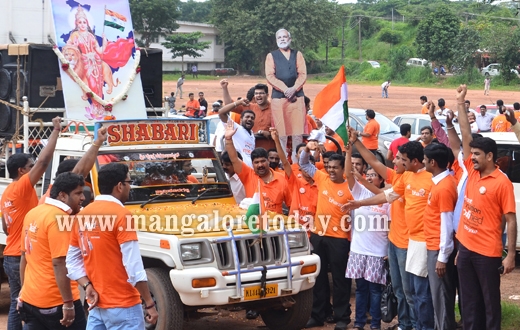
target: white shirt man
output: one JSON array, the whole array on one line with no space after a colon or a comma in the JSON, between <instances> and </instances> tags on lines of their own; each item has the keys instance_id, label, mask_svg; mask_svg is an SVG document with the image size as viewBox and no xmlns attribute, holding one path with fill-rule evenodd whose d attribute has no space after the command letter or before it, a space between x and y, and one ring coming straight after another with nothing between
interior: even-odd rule
<instances>
[{"instance_id":1,"label":"white shirt man","mask_svg":"<svg viewBox=\"0 0 520 330\"><path fill-rule=\"evenodd\" d=\"M491 131L491 125L494 118L494 116L486 111L485 109L483 112L481 107L481 113L476 116L476 122L478 127L481 132L487 132Z\"/></svg>"}]
</instances>

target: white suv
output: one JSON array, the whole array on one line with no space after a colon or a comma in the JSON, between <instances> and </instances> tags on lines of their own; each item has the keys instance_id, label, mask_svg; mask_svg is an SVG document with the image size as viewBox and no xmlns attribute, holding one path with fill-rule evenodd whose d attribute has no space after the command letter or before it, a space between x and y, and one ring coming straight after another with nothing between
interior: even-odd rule
<instances>
[{"instance_id":1,"label":"white suv","mask_svg":"<svg viewBox=\"0 0 520 330\"><path fill-rule=\"evenodd\" d=\"M496 76L500 75L501 64L499 63L492 63L494 64L490 64L482 69L481 73L486 76ZM510 71L515 74L518 75L518 71L515 69L511 69Z\"/></svg>"}]
</instances>

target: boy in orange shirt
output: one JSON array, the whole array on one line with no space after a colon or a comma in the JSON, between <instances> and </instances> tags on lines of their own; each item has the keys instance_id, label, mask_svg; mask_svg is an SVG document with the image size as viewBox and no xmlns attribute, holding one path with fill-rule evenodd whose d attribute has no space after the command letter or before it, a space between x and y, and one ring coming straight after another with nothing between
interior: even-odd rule
<instances>
[{"instance_id":1,"label":"boy in orange shirt","mask_svg":"<svg viewBox=\"0 0 520 330\"><path fill-rule=\"evenodd\" d=\"M67 217L78 213L85 198L83 194L84 180L82 176L70 172L66 172L59 175L55 180L49 196L44 203L31 210L25 217L21 238L23 242L20 271L22 287L20 297L22 304L19 311L27 328L34 329L86 329L86 318L80 298L78 287L67 278L67 270L65 261L69 245L71 232L59 227L58 217ZM87 289L87 296L95 302L97 294L90 285ZM56 313L42 313L42 310L52 310L56 309Z\"/></svg>"},{"instance_id":2,"label":"boy in orange shirt","mask_svg":"<svg viewBox=\"0 0 520 330\"><path fill-rule=\"evenodd\" d=\"M365 147L369 150L374 153L378 150L378 138L380 131L380 127L379 123L375 119L375 114L374 110L368 109L366 111L366 116L367 122L363 130L363 132L358 134L359 136L363 137L362 142Z\"/></svg>"},{"instance_id":3,"label":"boy in orange shirt","mask_svg":"<svg viewBox=\"0 0 520 330\"><path fill-rule=\"evenodd\" d=\"M200 109L200 105L199 101L194 99L194 93L189 93L189 100L186 105L186 111L185 116L190 117L199 117L198 114L198 113Z\"/></svg>"},{"instance_id":4,"label":"boy in orange shirt","mask_svg":"<svg viewBox=\"0 0 520 330\"><path fill-rule=\"evenodd\" d=\"M509 273L515 269L515 262L517 231L515 199L513 185L506 175L499 170L495 164L497 156L497 149L496 142L489 138L479 138L473 139L467 115L460 108L467 92L467 85L461 85L457 90L457 99L459 107L459 121L462 137L464 162L468 175L459 225L456 236L460 243L456 262L459 275L460 287L462 302L463 325L465 329L477 329L498 330L501 326L501 312L500 275ZM507 222L508 253L502 261L502 220L503 216Z\"/></svg>"},{"instance_id":5,"label":"boy in orange shirt","mask_svg":"<svg viewBox=\"0 0 520 330\"><path fill-rule=\"evenodd\" d=\"M3 266L9 282L11 302L8 317L8 329L22 329L22 323L19 315L16 309L17 301L21 287L20 280L21 238L22 229L25 215L33 208L38 205L38 199L34 187L41 178L45 172L52 159L52 157L61 128L61 120L58 116L52 120L54 129L49 138L46 146L39 155L38 159L35 163L31 154L15 154L9 157L6 165L10 176L14 181L7 186L1 197L0 204L0 210L2 214L2 224L4 233L7 235L6 246L3 252Z\"/></svg>"},{"instance_id":6,"label":"boy in orange shirt","mask_svg":"<svg viewBox=\"0 0 520 330\"><path fill-rule=\"evenodd\" d=\"M79 214L71 236L70 245L66 260L69 278L76 281L86 289L91 286L99 293L99 299L97 305L93 305L88 317L89 328L96 329L102 329L111 328L110 325L117 324L118 328L133 330L145 330L144 318L148 323L155 324L158 318L158 314L147 283L147 277L140 254L138 242L134 224L128 218L132 219L131 214L123 205L129 199L131 179L127 165L119 163L110 163L101 167L98 173L98 184L100 195L96 196L95 201L83 209ZM110 226L102 226L93 215L109 216L115 220ZM86 219L79 216L93 216L88 228L84 228L87 223ZM142 317L143 310L142 301L144 301L146 317ZM130 318L126 315L141 315L141 317ZM106 222L108 217L103 217Z\"/></svg>"}]
</instances>

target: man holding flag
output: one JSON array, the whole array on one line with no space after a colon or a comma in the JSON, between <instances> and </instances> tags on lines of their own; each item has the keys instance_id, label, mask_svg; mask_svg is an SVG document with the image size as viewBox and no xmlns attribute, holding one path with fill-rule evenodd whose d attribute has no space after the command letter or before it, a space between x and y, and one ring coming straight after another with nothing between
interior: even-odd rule
<instances>
[{"instance_id":1,"label":"man holding flag","mask_svg":"<svg viewBox=\"0 0 520 330\"><path fill-rule=\"evenodd\" d=\"M348 183L344 178L345 157L336 153L328 159L327 174L317 170L309 161L310 151L317 148L317 142L309 142L300 156L300 167L313 178L318 188L318 197L316 215L310 239L314 252L320 257L322 265L329 264L333 282L333 303L334 319L336 323L335 330L344 330L351 321L350 316L351 312L350 305L351 279L345 277L345 273L350 249L350 216L341 212L341 206L353 200ZM314 114L328 127L336 132L347 146L348 142L347 125L348 121L347 88L343 65L336 76L317 96L314 103ZM327 271L322 271L317 278L313 293L313 307L311 317L305 328L310 328L323 325L327 312L326 308L329 297L327 288L329 285Z\"/></svg>"}]
</instances>

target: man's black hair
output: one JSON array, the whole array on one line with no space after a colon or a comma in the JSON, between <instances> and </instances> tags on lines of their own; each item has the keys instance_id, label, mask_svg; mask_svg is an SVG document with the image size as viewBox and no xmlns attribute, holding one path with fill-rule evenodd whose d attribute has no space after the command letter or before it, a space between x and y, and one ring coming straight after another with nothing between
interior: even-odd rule
<instances>
[{"instance_id":1,"label":"man's black hair","mask_svg":"<svg viewBox=\"0 0 520 330\"><path fill-rule=\"evenodd\" d=\"M465 104L466 102L469 106L470 104L470 100L465 100Z\"/></svg>"},{"instance_id":2,"label":"man's black hair","mask_svg":"<svg viewBox=\"0 0 520 330\"><path fill-rule=\"evenodd\" d=\"M422 96L419 98L425 102L427 102L428 101L426 96Z\"/></svg>"},{"instance_id":3,"label":"man's black hair","mask_svg":"<svg viewBox=\"0 0 520 330\"><path fill-rule=\"evenodd\" d=\"M297 155L300 149L305 147L306 145L305 143L301 143L297 145L296 148L296 153Z\"/></svg>"},{"instance_id":4,"label":"man's black hair","mask_svg":"<svg viewBox=\"0 0 520 330\"><path fill-rule=\"evenodd\" d=\"M278 153L277 149L273 148L269 149L267 151L268 154L272 152L274 152Z\"/></svg>"},{"instance_id":5,"label":"man's black hair","mask_svg":"<svg viewBox=\"0 0 520 330\"><path fill-rule=\"evenodd\" d=\"M425 126L421 128L420 131L422 134L422 131L426 129L429 130L430 134L433 134L433 130L431 126Z\"/></svg>"},{"instance_id":6,"label":"man's black hair","mask_svg":"<svg viewBox=\"0 0 520 330\"><path fill-rule=\"evenodd\" d=\"M230 163L232 163L230 159L229 155L227 151L223 151L220 157L221 158L221 162ZM237 157L241 160L243 160L243 158L241 154L237 151Z\"/></svg>"},{"instance_id":7,"label":"man's black hair","mask_svg":"<svg viewBox=\"0 0 520 330\"><path fill-rule=\"evenodd\" d=\"M189 93L188 96L192 96L193 95L194 97L194 93Z\"/></svg>"},{"instance_id":8,"label":"man's black hair","mask_svg":"<svg viewBox=\"0 0 520 330\"><path fill-rule=\"evenodd\" d=\"M245 110L241 113L240 118L242 119L245 115L245 114L249 113L253 114L254 119L256 119L256 115L252 110L246 109L248 110Z\"/></svg>"},{"instance_id":9,"label":"man's black hair","mask_svg":"<svg viewBox=\"0 0 520 330\"><path fill-rule=\"evenodd\" d=\"M375 117L375 111L371 109L367 109L366 112L366 116L371 119L374 119Z\"/></svg>"},{"instance_id":10,"label":"man's black hair","mask_svg":"<svg viewBox=\"0 0 520 330\"><path fill-rule=\"evenodd\" d=\"M513 106L514 110L518 111L519 109L520 111L520 104L519 102L515 102L514 104L513 102Z\"/></svg>"},{"instance_id":11,"label":"man's black hair","mask_svg":"<svg viewBox=\"0 0 520 330\"><path fill-rule=\"evenodd\" d=\"M85 183L83 176L68 171L62 173L57 176L51 188L50 195L51 198L56 199L61 191L68 195L79 186L84 187Z\"/></svg>"},{"instance_id":12,"label":"man's black hair","mask_svg":"<svg viewBox=\"0 0 520 330\"><path fill-rule=\"evenodd\" d=\"M344 156L336 153L335 153L329 157L329 164L332 161L339 161L341 168L344 168L345 158Z\"/></svg>"},{"instance_id":13,"label":"man's black hair","mask_svg":"<svg viewBox=\"0 0 520 330\"><path fill-rule=\"evenodd\" d=\"M255 90L259 90L259 89L263 90L267 95L268 93L268 86L265 84L257 84L254 86Z\"/></svg>"},{"instance_id":14,"label":"man's black hair","mask_svg":"<svg viewBox=\"0 0 520 330\"><path fill-rule=\"evenodd\" d=\"M444 107L445 105L445 100L443 98L439 98L441 99L438 99L438 106L440 107Z\"/></svg>"},{"instance_id":15,"label":"man's black hair","mask_svg":"<svg viewBox=\"0 0 520 330\"><path fill-rule=\"evenodd\" d=\"M503 100L500 99L496 101L496 105L500 107L504 105L504 104Z\"/></svg>"},{"instance_id":16,"label":"man's black hair","mask_svg":"<svg viewBox=\"0 0 520 330\"><path fill-rule=\"evenodd\" d=\"M472 139L474 140L478 138L482 138L483 136L481 134L477 133L472 133L471 136L472 134Z\"/></svg>"},{"instance_id":17,"label":"man's black hair","mask_svg":"<svg viewBox=\"0 0 520 330\"><path fill-rule=\"evenodd\" d=\"M472 140L470 143L470 147L478 149L483 150L485 154L487 154L491 152L493 155L493 161L496 162L497 156L497 146L496 141L492 139L487 137L483 137Z\"/></svg>"},{"instance_id":18,"label":"man's black hair","mask_svg":"<svg viewBox=\"0 0 520 330\"><path fill-rule=\"evenodd\" d=\"M365 166L369 165L367 163L361 155L361 154L356 152L351 155L351 158L361 159L364 166Z\"/></svg>"},{"instance_id":19,"label":"man's black hair","mask_svg":"<svg viewBox=\"0 0 520 330\"><path fill-rule=\"evenodd\" d=\"M452 151L448 147L441 143L436 144L430 144L424 148L424 154L428 159L436 161L438 167L442 170L446 170L447 166L452 163L454 159ZM451 158L449 154L450 154L451 152Z\"/></svg>"},{"instance_id":20,"label":"man's black hair","mask_svg":"<svg viewBox=\"0 0 520 330\"><path fill-rule=\"evenodd\" d=\"M304 97L304 102L306 107L310 107L310 103L311 101L309 97L305 96Z\"/></svg>"},{"instance_id":21,"label":"man's black hair","mask_svg":"<svg viewBox=\"0 0 520 330\"><path fill-rule=\"evenodd\" d=\"M481 105L480 108L481 110L482 108L487 110L487 109L486 105Z\"/></svg>"},{"instance_id":22,"label":"man's black hair","mask_svg":"<svg viewBox=\"0 0 520 330\"><path fill-rule=\"evenodd\" d=\"M411 141L407 143L398 147L399 152L404 155L406 154L406 157L411 161L415 159L420 162L422 163L422 162L424 158L424 149L421 143L417 141Z\"/></svg>"},{"instance_id":23,"label":"man's black hair","mask_svg":"<svg viewBox=\"0 0 520 330\"><path fill-rule=\"evenodd\" d=\"M62 173L69 172L71 172L79 161L79 159L75 158L73 159L67 159L61 162L58 167L56 172L56 176L57 176Z\"/></svg>"},{"instance_id":24,"label":"man's black hair","mask_svg":"<svg viewBox=\"0 0 520 330\"><path fill-rule=\"evenodd\" d=\"M333 151L328 151L322 154L322 159L328 158L329 160L331 156L338 153L335 152Z\"/></svg>"},{"instance_id":25,"label":"man's black hair","mask_svg":"<svg viewBox=\"0 0 520 330\"><path fill-rule=\"evenodd\" d=\"M263 158L268 159L268 154L266 150L267 149L261 148L255 148L251 153L251 160L253 161L257 158Z\"/></svg>"},{"instance_id":26,"label":"man's black hair","mask_svg":"<svg viewBox=\"0 0 520 330\"><path fill-rule=\"evenodd\" d=\"M405 123L400 125L400 133L402 136L406 136L410 131L411 133L411 125L407 123Z\"/></svg>"},{"instance_id":27,"label":"man's black hair","mask_svg":"<svg viewBox=\"0 0 520 330\"><path fill-rule=\"evenodd\" d=\"M6 165L10 178L15 179L19 178L18 177L18 171L20 168L24 168L27 164L28 160L33 158L31 154L19 153L11 155L8 159Z\"/></svg>"},{"instance_id":28,"label":"man's black hair","mask_svg":"<svg viewBox=\"0 0 520 330\"><path fill-rule=\"evenodd\" d=\"M252 87L248 90L248 91L246 95L247 100L250 102L253 100L255 91L255 86L254 86Z\"/></svg>"},{"instance_id":29,"label":"man's black hair","mask_svg":"<svg viewBox=\"0 0 520 330\"><path fill-rule=\"evenodd\" d=\"M100 193L103 194L111 195L115 186L119 185L117 184L126 180L129 169L126 164L118 163L110 163L105 165L99 170L98 175L98 185Z\"/></svg>"}]
</instances>

